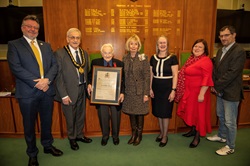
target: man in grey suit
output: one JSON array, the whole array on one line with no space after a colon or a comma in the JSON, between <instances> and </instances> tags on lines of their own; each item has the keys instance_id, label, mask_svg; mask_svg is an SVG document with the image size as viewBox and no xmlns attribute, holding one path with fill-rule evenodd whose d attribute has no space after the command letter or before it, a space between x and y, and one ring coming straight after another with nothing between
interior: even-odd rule
<instances>
[{"instance_id":1,"label":"man in grey suit","mask_svg":"<svg viewBox=\"0 0 250 166\"><path fill-rule=\"evenodd\" d=\"M56 93L57 91L56 100L61 102L62 109L66 119L67 127L67 132L70 144L72 150L78 150L79 148L77 141L88 143L92 142L91 139L84 136L83 131L85 118L86 106L86 94L87 75L89 68L89 63L88 54L84 50L79 47L81 39L81 33L79 29L75 28L71 28L67 31L66 38L68 44L64 48L58 49L55 53L59 68L58 69L58 74L56 78Z\"/></svg>"},{"instance_id":2,"label":"man in grey suit","mask_svg":"<svg viewBox=\"0 0 250 166\"><path fill-rule=\"evenodd\" d=\"M219 119L219 125L218 134L207 138L208 140L213 141L222 142L226 142L226 146L225 146L215 152L218 154L223 156L228 155L234 153L235 149L235 143L237 132L237 125L238 107L239 103L243 98L242 78L242 74L246 57L246 53L244 49L239 45L235 41L236 33L234 27L230 26L225 26L221 28L219 37L223 46L217 53L214 64L213 75L214 87L211 91L217 94L217 103L216 107L217 115Z\"/></svg>"},{"instance_id":3,"label":"man in grey suit","mask_svg":"<svg viewBox=\"0 0 250 166\"><path fill-rule=\"evenodd\" d=\"M54 156L60 156L64 153L53 146L52 147L53 139L51 132L53 105L53 98L55 94L53 83L55 77L57 73L57 65L51 48L49 44L36 39L40 27L38 18L34 15L27 15L22 22L21 29L23 33L23 37L9 42L8 47L7 57L10 68L16 79L16 89L15 96L18 100L23 119L24 133L27 146L26 152L29 157L29 161L28 165L36 166L39 165L37 158L38 150L36 143L35 127L37 115L38 112L40 114L41 128L41 143L44 148L44 153L48 153Z\"/></svg>"}]
</instances>

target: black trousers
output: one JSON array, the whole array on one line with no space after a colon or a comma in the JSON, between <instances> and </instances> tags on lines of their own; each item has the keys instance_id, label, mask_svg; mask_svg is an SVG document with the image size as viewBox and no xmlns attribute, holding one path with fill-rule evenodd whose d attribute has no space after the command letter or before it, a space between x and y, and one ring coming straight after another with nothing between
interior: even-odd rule
<instances>
[{"instance_id":1,"label":"black trousers","mask_svg":"<svg viewBox=\"0 0 250 166\"><path fill-rule=\"evenodd\" d=\"M119 137L120 123L121 117L121 113L120 109L119 112L116 107L117 106L101 105L100 106L98 109L98 115L101 128L103 137L101 138L106 139L110 138L109 137L110 131L110 124L112 129L112 136L113 138L117 138ZM111 124L110 123L110 118L111 120Z\"/></svg>"}]
</instances>

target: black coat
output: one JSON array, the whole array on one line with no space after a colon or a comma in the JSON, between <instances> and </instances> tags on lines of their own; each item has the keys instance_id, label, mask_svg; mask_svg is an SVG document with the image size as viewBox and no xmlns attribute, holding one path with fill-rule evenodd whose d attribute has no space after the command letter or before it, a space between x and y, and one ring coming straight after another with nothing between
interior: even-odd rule
<instances>
[{"instance_id":1,"label":"black coat","mask_svg":"<svg viewBox=\"0 0 250 166\"><path fill-rule=\"evenodd\" d=\"M113 63L111 67L122 67L122 73L121 84L121 88L120 93L123 93L124 95L125 87L125 80L124 71L123 66L124 68L124 63L121 61L117 59L113 58L112 59L112 63ZM93 66L104 66L104 60L103 58L100 58L92 60L90 72L89 71L88 76L89 84L92 84L92 78L93 70ZM120 110L122 106L122 105L121 103L118 107L117 105L117 109ZM96 106L97 110L99 108L99 104L97 104Z\"/></svg>"}]
</instances>

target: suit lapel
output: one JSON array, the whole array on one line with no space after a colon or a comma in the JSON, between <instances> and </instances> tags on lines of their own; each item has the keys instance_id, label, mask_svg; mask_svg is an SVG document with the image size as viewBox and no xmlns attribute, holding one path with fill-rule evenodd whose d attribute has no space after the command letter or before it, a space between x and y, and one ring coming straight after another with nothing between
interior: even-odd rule
<instances>
[{"instance_id":1,"label":"suit lapel","mask_svg":"<svg viewBox=\"0 0 250 166\"><path fill-rule=\"evenodd\" d=\"M29 44L24 37L21 38L21 42L27 49L29 53L30 51L30 53L35 60L36 60L36 58Z\"/></svg>"},{"instance_id":2,"label":"suit lapel","mask_svg":"<svg viewBox=\"0 0 250 166\"><path fill-rule=\"evenodd\" d=\"M35 56L32 50L30 45L24 37L21 38L21 43L26 47L32 58L37 64L38 68L39 66L39 65Z\"/></svg>"},{"instance_id":3,"label":"suit lapel","mask_svg":"<svg viewBox=\"0 0 250 166\"><path fill-rule=\"evenodd\" d=\"M37 40L37 42L41 52L41 55L43 63L44 71L46 67L46 63L47 65L46 61L47 63L46 59L46 56L44 56L46 51L45 48L44 43L40 41Z\"/></svg>"},{"instance_id":4,"label":"suit lapel","mask_svg":"<svg viewBox=\"0 0 250 166\"><path fill-rule=\"evenodd\" d=\"M66 50L64 48L66 59L67 57L66 63L69 63L71 67L74 74L77 78L79 77L77 71L77 70L72 61L70 56Z\"/></svg>"},{"instance_id":5,"label":"suit lapel","mask_svg":"<svg viewBox=\"0 0 250 166\"><path fill-rule=\"evenodd\" d=\"M102 57L98 62L99 64L97 65L101 66L104 66L104 59Z\"/></svg>"},{"instance_id":6,"label":"suit lapel","mask_svg":"<svg viewBox=\"0 0 250 166\"><path fill-rule=\"evenodd\" d=\"M231 55L233 55L231 53L234 49L236 47L236 43L232 45L232 46L226 53L221 60L222 52L222 48L220 51L218 59L218 63L217 67L218 69L221 65L221 63L222 63L228 58L228 54Z\"/></svg>"}]
</instances>

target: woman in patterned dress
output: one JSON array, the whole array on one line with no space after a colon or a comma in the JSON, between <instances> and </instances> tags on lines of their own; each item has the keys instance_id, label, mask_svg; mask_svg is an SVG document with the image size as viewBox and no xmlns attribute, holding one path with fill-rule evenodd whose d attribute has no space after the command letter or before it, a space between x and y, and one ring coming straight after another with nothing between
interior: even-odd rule
<instances>
[{"instance_id":1,"label":"woman in patterned dress","mask_svg":"<svg viewBox=\"0 0 250 166\"><path fill-rule=\"evenodd\" d=\"M131 126L132 131L132 135L127 144L132 144L135 146L140 144L142 138L142 134L144 122L144 115L148 114L149 110L149 99L148 94L149 96L150 76L150 68L147 56L139 53L141 46L140 38L136 35L132 35L126 42L126 49L129 53L123 57L124 66L125 80L125 94L122 111L129 115Z\"/></svg>"}]
</instances>

